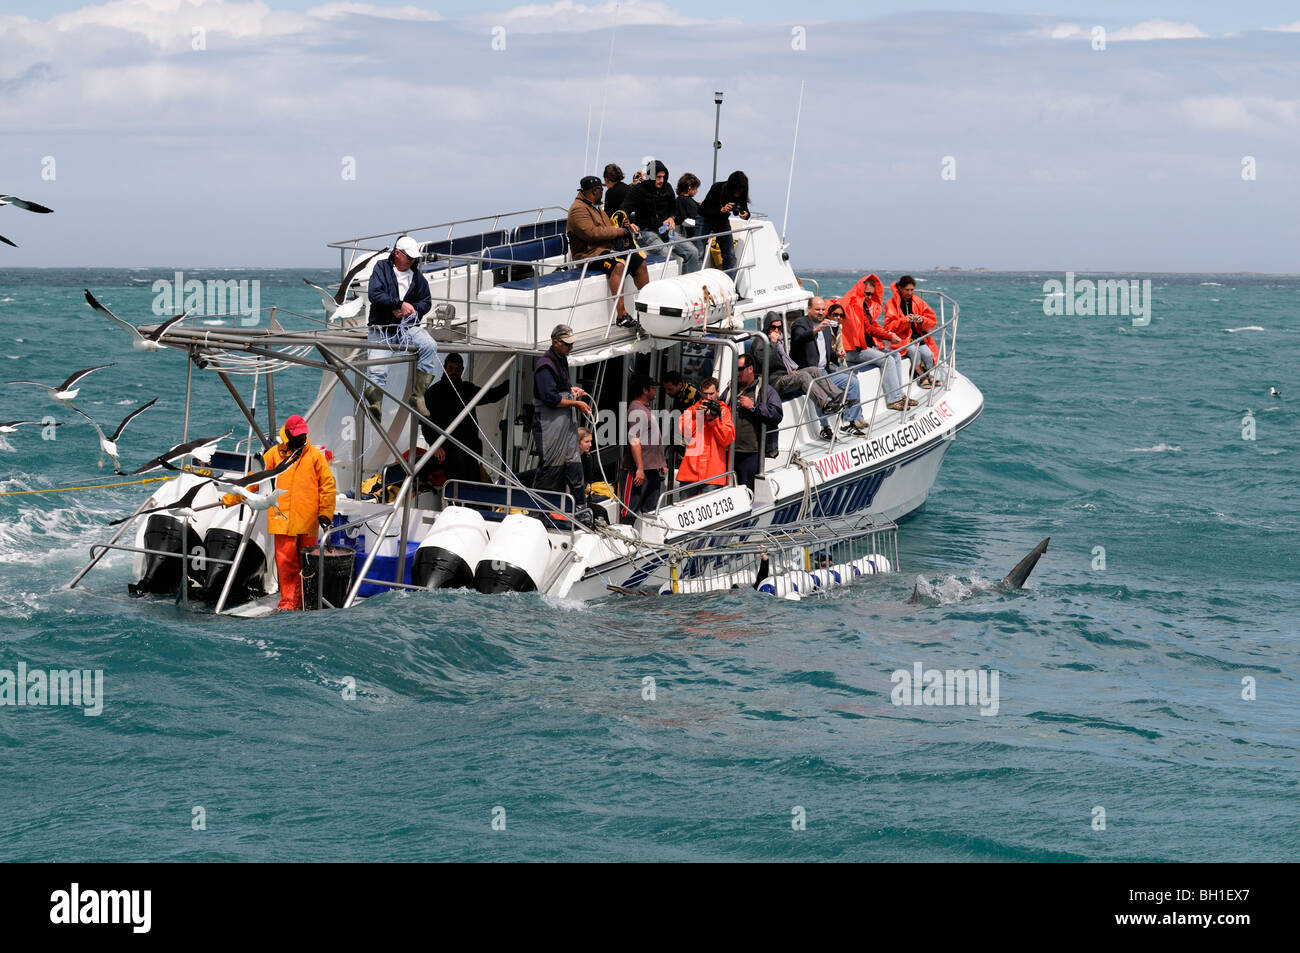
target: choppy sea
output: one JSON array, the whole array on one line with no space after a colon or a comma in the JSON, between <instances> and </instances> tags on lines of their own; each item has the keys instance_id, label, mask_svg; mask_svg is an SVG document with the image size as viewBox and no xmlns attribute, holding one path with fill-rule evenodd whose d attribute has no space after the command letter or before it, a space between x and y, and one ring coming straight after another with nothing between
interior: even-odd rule
<instances>
[{"instance_id":1,"label":"choppy sea","mask_svg":"<svg viewBox=\"0 0 1300 953\"><path fill-rule=\"evenodd\" d=\"M950 450L927 505L900 528L901 571L795 604L747 592L587 603L448 592L384 594L347 613L291 614L252 622L184 612L167 600L128 598L129 556L113 556L74 590L66 583L150 487L27 493L115 482L89 425L27 385L0 386L0 421L52 414L65 422L48 441L33 427L0 438L0 612L0 668L103 670L103 711L0 705L0 858L7 860L1293 860L1300 848L1300 427L1300 278L1231 275L1153 275L1150 325L1118 317L1044 315L1045 274L919 273L921 295L940 289L962 303L958 365L985 393L985 411ZM0 270L0 378L58 382L75 368L117 361L88 379L76 404L109 427L137 402L162 398L126 432L125 457L141 461L180 439L186 368L177 354L139 354L81 299L85 287L133 324L152 321L153 283L171 270ZM997 672L997 713L969 705L894 705L894 672L922 668ZM187 278L259 278L263 302L319 315L319 300L296 271L226 272L189 268ZM199 374L193 433L234 420L220 382ZM1044 535L1052 542L1025 592L1002 594L993 585ZM310 398L315 379L276 385L281 409ZM857 275L812 272L825 293L844 292Z\"/></svg>"}]
</instances>

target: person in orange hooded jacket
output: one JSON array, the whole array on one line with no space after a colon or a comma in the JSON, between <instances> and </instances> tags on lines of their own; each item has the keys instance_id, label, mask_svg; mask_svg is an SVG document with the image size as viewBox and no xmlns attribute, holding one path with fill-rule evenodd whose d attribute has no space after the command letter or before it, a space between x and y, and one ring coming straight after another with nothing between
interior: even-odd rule
<instances>
[{"instance_id":1,"label":"person in orange hooded jacket","mask_svg":"<svg viewBox=\"0 0 1300 953\"><path fill-rule=\"evenodd\" d=\"M272 469L301 448L302 453L297 462L276 478L276 488L285 491L277 498L275 506L267 510L268 532L274 539L276 564L280 588L279 611L302 609L301 550L317 544L319 530L328 527L332 523L336 493L336 484L324 453L307 440L308 426L300 415L291 415L279 432L280 442L264 452L265 469ZM243 501L235 494L226 494L221 501L229 507Z\"/></svg>"},{"instance_id":2,"label":"person in orange hooded jacket","mask_svg":"<svg viewBox=\"0 0 1300 953\"><path fill-rule=\"evenodd\" d=\"M717 402L720 381L711 377L700 383L700 400L683 412L679 424L683 436L687 445L677 475L678 483L685 484L703 481L712 484L725 485L728 468L728 449L735 440L735 429L729 405L718 402L719 415L715 417L706 412L705 402Z\"/></svg>"},{"instance_id":3,"label":"person in orange hooded jacket","mask_svg":"<svg viewBox=\"0 0 1300 953\"><path fill-rule=\"evenodd\" d=\"M885 307L885 329L898 336L901 342L890 346L895 350L905 350L912 363L914 370L919 367L924 371L919 386L926 388L933 386L930 373L938 360L938 347L932 336L927 336L937 327L937 317L933 309L914 293L915 279L909 275L903 275L891 287L892 296ZM926 348L919 347L923 337Z\"/></svg>"},{"instance_id":4,"label":"person in orange hooded jacket","mask_svg":"<svg viewBox=\"0 0 1300 953\"><path fill-rule=\"evenodd\" d=\"M918 402L906 397L903 386L901 360L898 353L890 348L903 342L899 335L887 329L881 317L883 309L883 283L874 272L861 278L841 300L845 310L843 337L847 363L852 367L863 365L874 365L882 368L886 406L892 410L903 410L909 403L914 407Z\"/></svg>"}]
</instances>

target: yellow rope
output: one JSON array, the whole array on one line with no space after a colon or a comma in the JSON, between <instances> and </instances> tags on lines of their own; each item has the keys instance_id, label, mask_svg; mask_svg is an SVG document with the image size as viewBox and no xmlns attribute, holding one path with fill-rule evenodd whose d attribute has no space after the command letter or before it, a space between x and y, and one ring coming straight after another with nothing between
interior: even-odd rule
<instances>
[{"instance_id":1,"label":"yellow rope","mask_svg":"<svg viewBox=\"0 0 1300 953\"><path fill-rule=\"evenodd\" d=\"M106 484L78 487L58 488L22 491L15 491L0 493L0 496L39 494L62 492L71 492L82 490L136 485L176 479L172 477L157 477L122 483Z\"/></svg>"}]
</instances>

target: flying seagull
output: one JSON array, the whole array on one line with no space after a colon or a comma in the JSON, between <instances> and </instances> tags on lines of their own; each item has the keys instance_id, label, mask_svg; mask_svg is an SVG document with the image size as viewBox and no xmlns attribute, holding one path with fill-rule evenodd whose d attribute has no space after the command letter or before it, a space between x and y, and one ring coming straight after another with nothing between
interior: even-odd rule
<instances>
[{"instance_id":1,"label":"flying seagull","mask_svg":"<svg viewBox=\"0 0 1300 953\"><path fill-rule=\"evenodd\" d=\"M303 282L316 290L320 293L328 321L343 320L357 316L366 301L360 297L345 305L346 297L355 279L375 259L389 249L385 248L367 257L352 267L345 275L336 292L331 295L327 290L303 277Z\"/></svg>"},{"instance_id":2,"label":"flying seagull","mask_svg":"<svg viewBox=\"0 0 1300 953\"><path fill-rule=\"evenodd\" d=\"M15 421L0 422L0 435L7 435L15 432L17 428L24 425L61 426L62 422L43 421L31 420L13 420Z\"/></svg>"},{"instance_id":3,"label":"flying seagull","mask_svg":"<svg viewBox=\"0 0 1300 953\"><path fill-rule=\"evenodd\" d=\"M115 366L115 362L105 365L101 365L77 371L60 385L54 387L37 382L25 380L6 381L5 384L28 384L39 387L47 391L53 400L69 405L79 392L78 382L93 371Z\"/></svg>"},{"instance_id":4,"label":"flying seagull","mask_svg":"<svg viewBox=\"0 0 1300 953\"><path fill-rule=\"evenodd\" d=\"M196 509L193 505L198 493L207 487L212 481L205 480L192 486L188 491L179 498L171 503L165 505L142 510L129 516L111 521L107 525L118 525L135 517L160 512L169 512L182 519L187 520L193 517L200 509L206 509L221 505L220 501Z\"/></svg>"},{"instance_id":5,"label":"flying seagull","mask_svg":"<svg viewBox=\"0 0 1300 953\"><path fill-rule=\"evenodd\" d=\"M53 210L40 204L8 195L0 195L0 206L9 205L29 211L44 214L51 213ZM12 247L17 247L16 243L0 234L0 241Z\"/></svg>"},{"instance_id":6,"label":"flying seagull","mask_svg":"<svg viewBox=\"0 0 1300 953\"><path fill-rule=\"evenodd\" d=\"M121 422L111 437L106 437L103 431L93 418L74 406L70 409L87 419L95 429L99 437L101 452L99 466L103 466L103 456L107 455L112 459L115 469L120 468L119 456L116 443L131 420L155 404L159 398L155 398L145 404L132 410Z\"/></svg>"},{"instance_id":7,"label":"flying seagull","mask_svg":"<svg viewBox=\"0 0 1300 953\"><path fill-rule=\"evenodd\" d=\"M205 463L209 462L217 443L234 433L233 427L223 434L212 438L202 438L183 443L156 457L137 469L129 472L117 471L120 475L136 475L163 467L165 463L170 463L187 455L191 455Z\"/></svg>"},{"instance_id":8,"label":"flying seagull","mask_svg":"<svg viewBox=\"0 0 1300 953\"><path fill-rule=\"evenodd\" d=\"M187 311L168 319L148 333L142 333L140 329L120 318L96 299L89 290L85 290L85 299L92 308L128 330L132 336L132 348L138 351L158 351L164 349L165 345L161 343L161 338L171 326L187 316Z\"/></svg>"},{"instance_id":9,"label":"flying seagull","mask_svg":"<svg viewBox=\"0 0 1300 953\"><path fill-rule=\"evenodd\" d=\"M294 465L303 453L300 449L273 468L263 470L238 478L213 478L210 482L214 483L218 489L240 497L243 503L249 506L255 511L264 511L274 508L279 511L276 500L281 491L274 486L274 478ZM265 480L267 486L259 492L251 489ZM164 468L184 472L169 463L163 463Z\"/></svg>"},{"instance_id":10,"label":"flying seagull","mask_svg":"<svg viewBox=\"0 0 1300 953\"><path fill-rule=\"evenodd\" d=\"M0 195L0 206L5 205L11 205L31 212L45 214L51 213L53 210L40 204L27 200L20 199L15 196L9 195Z\"/></svg>"}]
</instances>

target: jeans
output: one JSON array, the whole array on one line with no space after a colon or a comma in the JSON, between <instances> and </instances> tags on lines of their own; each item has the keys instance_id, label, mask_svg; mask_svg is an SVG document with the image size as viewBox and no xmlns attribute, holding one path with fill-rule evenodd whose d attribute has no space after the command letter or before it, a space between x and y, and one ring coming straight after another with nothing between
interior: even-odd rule
<instances>
[{"instance_id":1,"label":"jeans","mask_svg":"<svg viewBox=\"0 0 1300 953\"><path fill-rule=\"evenodd\" d=\"M433 375L435 379L441 376L443 368L437 344L423 325L411 322L395 326L369 326L369 341L373 344L385 345L387 349L372 349L369 356L373 359L381 359L394 356L397 348L418 348L417 369ZM377 364L368 369L369 374L381 388L387 385L388 364Z\"/></svg>"},{"instance_id":2,"label":"jeans","mask_svg":"<svg viewBox=\"0 0 1300 953\"><path fill-rule=\"evenodd\" d=\"M928 346L919 342L910 344L906 348L907 354L911 361L913 368L919 366L925 371L929 371L935 367L934 357Z\"/></svg>"},{"instance_id":3,"label":"jeans","mask_svg":"<svg viewBox=\"0 0 1300 953\"><path fill-rule=\"evenodd\" d=\"M839 371L831 373L826 376L827 380L844 392L847 400L861 401L858 382L856 374L848 371ZM848 424L862 418L862 410L860 402L844 411L843 418ZM823 427L829 426L829 421L824 417L820 417L819 421Z\"/></svg>"},{"instance_id":4,"label":"jeans","mask_svg":"<svg viewBox=\"0 0 1300 953\"><path fill-rule=\"evenodd\" d=\"M736 275L736 263L734 241L732 234L719 234L723 232L729 232L730 228L729 221L717 222L704 222L698 219L701 223L697 230L702 237L713 236L718 242L722 257L721 269L734 279Z\"/></svg>"},{"instance_id":5,"label":"jeans","mask_svg":"<svg viewBox=\"0 0 1300 953\"><path fill-rule=\"evenodd\" d=\"M850 365L876 365L882 367L884 390L887 403L893 403L903 398L901 360L897 352L892 351L886 352L873 348L865 348L860 350L847 352L846 357Z\"/></svg>"},{"instance_id":6,"label":"jeans","mask_svg":"<svg viewBox=\"0 0 1300 953\"><path fill-rule=\"evenodd\" d=\"M734 468L738 485L743 485L753 492L756 477L763 454L756 451L747 453L737 452L734 456Z\"/></svg>"},{"instance_id":7,"label":"jeans","mask_svg":"<svg viewBox=\"0 0 1300 953\"><path fill-rule=\"evenodd\" d=\"M701 269L701 260L694 242L687 241L681 244L672 246L671 251L672 255L681 261L681 274L690 273ZM647 229L640 232L638 236L638 243L645 250L655 249L660 254L667 249L655 247L665 245L665 239L657 233ZM678 231L674 230L668 233L668 241L679 239L683 237Z\"/></svg>"}]
</instances>

